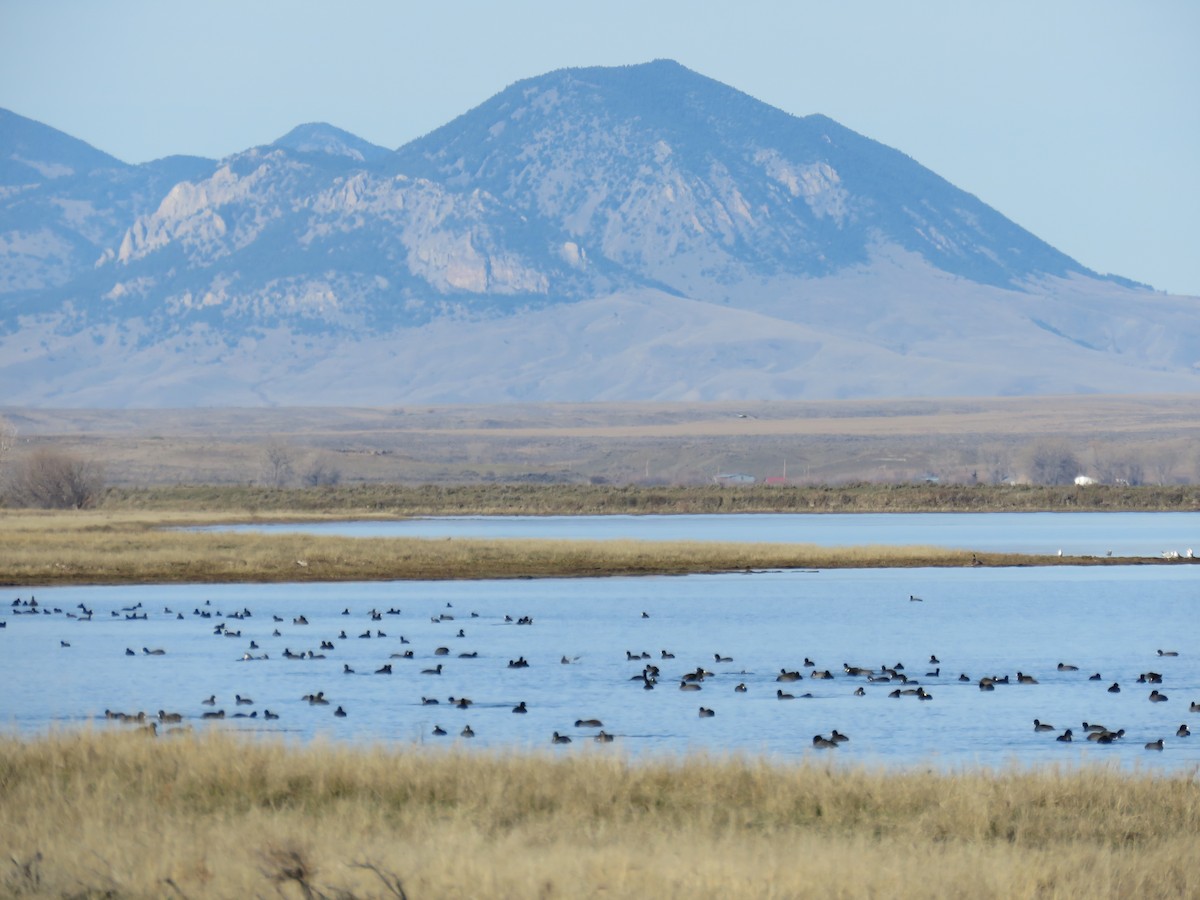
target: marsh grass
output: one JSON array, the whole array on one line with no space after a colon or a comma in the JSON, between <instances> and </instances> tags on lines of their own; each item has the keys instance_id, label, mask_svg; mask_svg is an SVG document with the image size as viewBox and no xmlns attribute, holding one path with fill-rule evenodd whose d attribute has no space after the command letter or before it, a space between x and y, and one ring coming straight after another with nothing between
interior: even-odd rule
<instances>
[{"instance_id":1,"label":"marsh grass","mask_svg":"<svg viewBox=\"0 0 1200 900\"><path fill-rule=\"evenodd\" d=\"M1194 774L1155 775L1104 768L951 772L889 772L837 766L826 760L784 765L756 758L631 761L613 745L560 756L313 744L303 747L241 739L217 731L163 736L92 732L0 739L0 892L7 896L219 896L442 897L631 896L700 897L1157 897L1198 895L1200 881L1194 858L1200 823L1200 791Z\"/></svg>"},{"instance_id":2,"label":"marsh grass","mask_svg":"<svg viewBox=\"0 0 1200 900\"><path fill-rule=\"evenodd\" d=\"M0 583L15 585L328 581L412 579L423 580L666 574L781 568L904 567L989 565L1129 564L1131 560L990 554L925 547L863 546L832 548L812 545L620 541L423 539L415 538L354 538L293 533L227 532L180 530L183 526L215 523L228 518L219 515L91 510L64 512L0 512Z\"/></svg>"},{"instance_id":3,"label":"marsh grass","mask_svg":"<svg viewBox=\"0 0 1200 900\"><path fill-rule=\"evenodd\" d=\"M824 512L1174 511L1200 510L1200 485L1139 486L1095 485L1088 486L891 484L859 483L836 485L663 486L564 484L471 484L410 486L384 483L303 488L272 488L256 486L188 485L109 489L101 504L111 510L183 510L230 513L337 513L358 516L478 515L689 514L789 512L817 513Z\"/></svg>"}]
</instances>

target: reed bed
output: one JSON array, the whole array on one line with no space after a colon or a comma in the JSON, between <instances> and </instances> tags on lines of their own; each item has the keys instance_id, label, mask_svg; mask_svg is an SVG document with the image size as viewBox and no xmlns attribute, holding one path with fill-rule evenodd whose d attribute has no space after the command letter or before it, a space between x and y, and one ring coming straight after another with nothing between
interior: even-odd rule
<instances>
[{"instance_id":1,"label":"reed bed","mask_svg":"<svg viewBox=\"0 0 1200 900\"><path fill-rule=\"evenodd\" d=\"M0 512L0 583L14 585L181 583L475 579L693 573L778 568L911 567L985 565L1130 564L1128 559L989 554L924 547L866 546L832 548L809 545L622 541L482 540L394 538L359 538L281 533L188 531L180 526L217 523L221 516L88 510L52 513Z\"/></svg>"},{"instance_id":2,"label":"reed bed","mask_svg":"<svg viewBox=\"0 0 1200 900\"><path fill-rule=\"evenodd\" d=\"M566 755L471 752L464 748L305 746L242 739L217 731L153 737L145 733L79 732L0 740L0 891L4 896L211 897L287 896L326 897L863 897L930 898L1174 897L1200 895L1195 849L1200 826L1200 787L1194 774L1154 775L1105 768L942 772L923 770L889 772L840 766L827 759L784 765L757 758L630 760L615 745L579 746Z\"/></svg>"},{"instance_id":3,"label":"reed bed","mask_svg":"<svg viewBox=\"0 0 1200 900\"><path fill-rule=\"evenodd\" d=\"M261 513L336 512L354 516L387 515L394 516L519 514L523 515L820 512L1173 511L1200 510L1200 485L1131 486L1115 485L1061 486L1029 485L880 484L863 482L837 485L747 485L732 487L709 485L671 486L506 483L410 486L384 483L297 488L221 485L188 485L109 489L100 504L107 509Z\"/></svg>"}]
</instances>

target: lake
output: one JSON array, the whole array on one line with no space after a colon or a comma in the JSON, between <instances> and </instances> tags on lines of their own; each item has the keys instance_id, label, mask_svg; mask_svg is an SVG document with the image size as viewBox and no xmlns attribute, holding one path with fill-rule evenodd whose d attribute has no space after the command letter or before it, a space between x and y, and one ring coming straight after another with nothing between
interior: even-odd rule
<instances>
[{"instance_id":1,"label":"lake","mask_svg":"<svg viewBox=\"0 0 1200 900\"><path fill-rule=\"evenodd\" d=\"M1196 513L1079 513L786 514L436 517L393 521L345 522L275 525L216 526L217 530L285 531L365 537L484 538L490 539L543 538L591 540L631 539L657 541L700 541L809 543L822 546L895 545L932 546L980 551L1087 556L1155 557L1170 551L1184 556L1193 545L1200 552L1200 516Z\"/></svg>"},{"instance_id":2,"label":"lake","mask_svg":"<svg viewBox=\"0 0 1200 900\"><path fill-rule=\"evenodd\" d=\"M864 764L957 766L1101 762L1151 769L1194 770L1200 762L1200 737L1176 737L1180 724L1200 725L1189 704L1200 699L1198 568L1183 564L1170 566L781 571L675 577L388 583L94 587L8 589L0 635L0 724L23 735L73 727L126 728L105 718L105 710L182 713L185 727L231 729L303 742L322 736L348 742L623 753L631 756L748 753L786 761L813 755L812 736L836 729L851 740L825 755ZM933 697L888 696L902 685L845 674L845 665L899 668ZM1126 730L1111 746L1084 741L1083 721ZM597 718L616 740L601 747L576 720ZM680 677L701 667L709 672L696 691L680 691ZM976 684L982 676L1009 676L1012 682L985 693ZM661 670L653 690L637 679L649 664ZM781 668L804 673L799 682L776 682ZM1138 684L1146 672L1162 673L1162 684ZM330 705L312 705L301 698L320 691ZM573 738L571 745L551 745L555 731ZM1054 740L1066 727L1075 730L1072 744ZM1038 684L1016 684L1018 671L1035 676ZM808 678L813 669L831 671L832 680ZM1147 751L1143 744L1161 738L1164 751ZM1035 732L1034 719L1054 725L1050 732ZM1167 695L1168 702L1149 702L1152 689ZM220 722L201 715L224 709ZM450 697L474 701L457 709ZM528 714L510 711L524 700Z\"/></svg>"}]
</instances>

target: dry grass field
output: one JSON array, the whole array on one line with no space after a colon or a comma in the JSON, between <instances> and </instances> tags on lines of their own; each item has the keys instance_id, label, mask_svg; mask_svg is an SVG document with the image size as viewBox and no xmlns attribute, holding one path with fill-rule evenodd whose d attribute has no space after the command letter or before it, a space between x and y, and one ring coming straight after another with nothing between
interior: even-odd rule
<instances>
[{"instance_id":1,"label":"dry grass field","mask_svg":"<svg viewBox=\"0 0 1200 900\"><path fill-rule=\"evenodd\" d=\"M9 897L458 897L901 898L1156 898L1197 896L1196 835L1200 833L1200 785L1192 774L1150 775L1100 768L1054 771L887 772L839 766L824 757L786 766L752 758L629 761L615 744L576 747L566 754L493 754L403 746L363 748L244 741L215 731L197 734L79 733L26 740L0 738L0 893Z\"/></svg>"},{"instance_id":2,"label":"dry grass field","mask_svg":"<svg viewBox=\"0 0 1200 900\"><path fill-rule=\"evenodd\" d=\"M920 481L930 476L952 483L992 482L1023 477L1030 448L1047 443L1063 444L1086 469L1101 476L1134 470L1149 484L1200 481L1200 397L1075 396L1063 397L874 401L687 404L571 404L321 409L63 410L0 409L18 429L18 451L49 445L91 457L105 467L109 485L130 486L185 484L259 484L285 473L289 485L336 476L342 483L447 484L503 482L702 484L721 473L746 473L760 479L782 477L799 484ZM287 472L269 471L267 450L272 446L286 454Z\"/></svg>"}]
</instances>

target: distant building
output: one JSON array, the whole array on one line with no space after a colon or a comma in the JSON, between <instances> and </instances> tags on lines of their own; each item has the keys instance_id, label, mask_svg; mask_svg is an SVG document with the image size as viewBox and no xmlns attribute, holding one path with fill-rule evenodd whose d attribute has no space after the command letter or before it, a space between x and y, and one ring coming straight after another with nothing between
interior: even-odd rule
<instances>
[{"instance_id":1,"label":"distant building","mask_svg":"<svg viewBox=\"0 0 1200 900\"><path fill-rule=\"evenodd\" d=\"M725 486L738 485L746 485L756 483L756 478L752 475L741 473L725 473L714 476L714 482L719 485Z\"/></svg>"}]
</instances>

